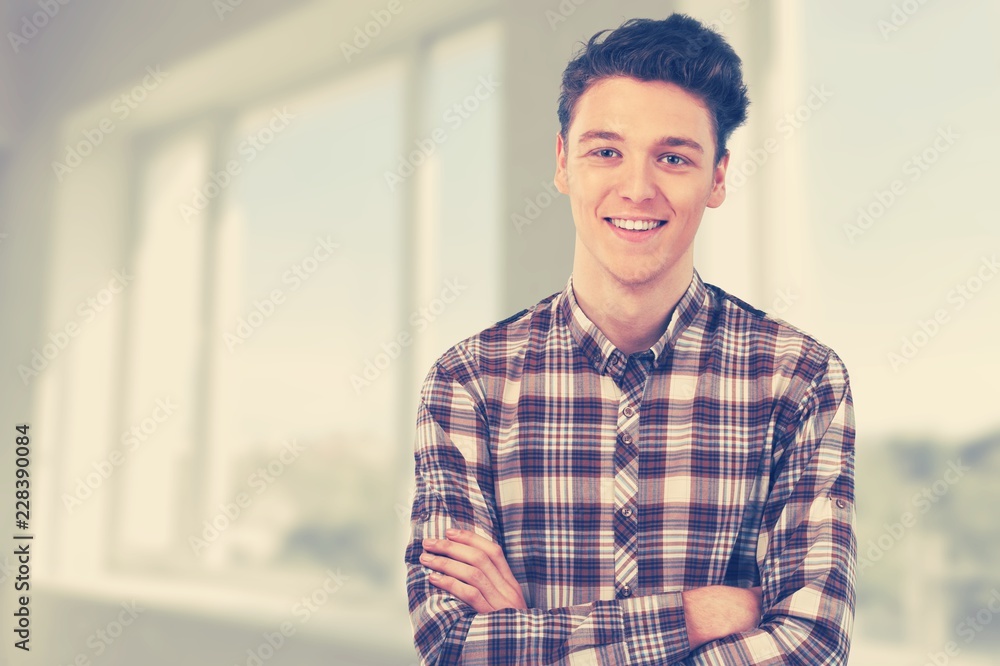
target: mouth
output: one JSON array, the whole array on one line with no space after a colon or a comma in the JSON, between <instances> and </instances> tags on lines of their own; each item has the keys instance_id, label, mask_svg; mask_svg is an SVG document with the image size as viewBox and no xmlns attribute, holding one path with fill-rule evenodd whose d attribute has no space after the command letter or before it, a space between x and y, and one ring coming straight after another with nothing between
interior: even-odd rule
<instances>
[{"instance_id":1,"label":"mouth","mask_svg":"<svg viewBox=\"0 0 1000 666\"><path fill-rule=\"evenodd\" d=\"M657 220L650 218L616 218L606 217L602 219L617 230L636 235L647 233L655 230L667 224L667 220Z\"/></svg>"}]
</instances>

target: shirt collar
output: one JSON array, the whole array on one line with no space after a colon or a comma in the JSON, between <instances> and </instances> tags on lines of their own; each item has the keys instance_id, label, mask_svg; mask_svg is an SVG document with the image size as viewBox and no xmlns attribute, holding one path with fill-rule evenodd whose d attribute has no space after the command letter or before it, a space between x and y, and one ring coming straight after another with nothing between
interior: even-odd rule
<instances>
[{"instance_id":1,"label":"shirt collar","mask_svg":"<svg viewBox=\"0 0 1000 666\"><path fill-rule=\"evenodd\" d=\"M573 277L571 273L563 291L560 295L558 309L574 340L579 348L598 372L603 374L609 363L624 365L627 358L586 315L578 303L573 290ZM680 336L695 319L698 314L709 302L709 291L695 268L691 282L671 313L667 326L663 334L650 348L653 355L653 367L659 368L665 364L671 350Z\"/></svg>"}]
</instances>

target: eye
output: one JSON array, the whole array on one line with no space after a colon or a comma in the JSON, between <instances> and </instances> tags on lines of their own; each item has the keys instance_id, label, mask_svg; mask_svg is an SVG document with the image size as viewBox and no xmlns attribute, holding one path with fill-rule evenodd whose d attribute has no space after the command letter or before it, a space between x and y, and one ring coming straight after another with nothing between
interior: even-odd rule
<instances>
[{"instance_id":1,"label":"eye","mask_svg":"<svg viewBox=\"0 0 1000 666\"><path fill-rule=\"evenodd\" d=\"M609 158L614 157L620 155L616 150L607 148L594 150L592 154L604 158Z\"/></svg>"},{"instance_id":2,"label":"eye","mask_svg":"<svg viewBox=\"0 0 1000 666\"><path fill-rule=\"evenodd\" d=\"M661 159L669 164L677 166L683 165L688 163L687 159L675 154L668 154Z\"/></svg>"}]
</instances>

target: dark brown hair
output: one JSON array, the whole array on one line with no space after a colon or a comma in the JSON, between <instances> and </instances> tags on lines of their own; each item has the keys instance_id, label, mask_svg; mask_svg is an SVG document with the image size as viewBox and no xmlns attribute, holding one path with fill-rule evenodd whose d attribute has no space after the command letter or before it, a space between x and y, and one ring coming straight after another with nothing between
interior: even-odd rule
<instances>
[{"instance_id":1,"label":"dark brown hair","mask_svg":"<svg viewBox=\"0 0 1000 666\"><path fill-rule=\"evenodd\" d=\"M564 70L558 112L563 140L567 140L569 127L578 98L594 83L606 77L623 76L645 81L663 81L677 85L703 101L710 113L716 140L716 164L726 152L726 144L733 131L745 122L749 103L746 86L743 80L741 60L722 36L687 15L674 14L663 20L643 19L630 19L614 30L603 30L595 34ZM603 41L598 41L604 33L609 33Z\"/></svg>"}]
</instances>

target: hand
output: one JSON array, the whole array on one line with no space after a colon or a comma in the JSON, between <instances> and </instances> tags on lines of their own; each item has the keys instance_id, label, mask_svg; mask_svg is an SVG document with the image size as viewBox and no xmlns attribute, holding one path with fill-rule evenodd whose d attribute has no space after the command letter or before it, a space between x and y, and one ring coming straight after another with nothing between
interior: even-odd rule
<instances>
[{"instance_id":1,"label":"hand","mask_svg":"<svg viewBox=\"0 0 1000 666\"><path fill-rule=\"evenodd\" d=\"M690 647L694 649L706 643L728 635L751 630L757 626L761 619L761 604L762 592L761 587L743 588L715 585L683 591L684 610Z\"/></svg>"},{"instance_id":2,"label":"hand","mask_svg":"<svg viewBox=\"0 0 1000 666\"><path fill-rule=\"evenodd\" d=\"M446 539L423 539L424 552L420 557L420 562L434 571L428 578L433 585L448 592L471 606L479 613L485 613L506 608L527 609L520 586L510 570L500 545L466 530L450 529L446 531Z\"/></svg>"}]
</instances>

